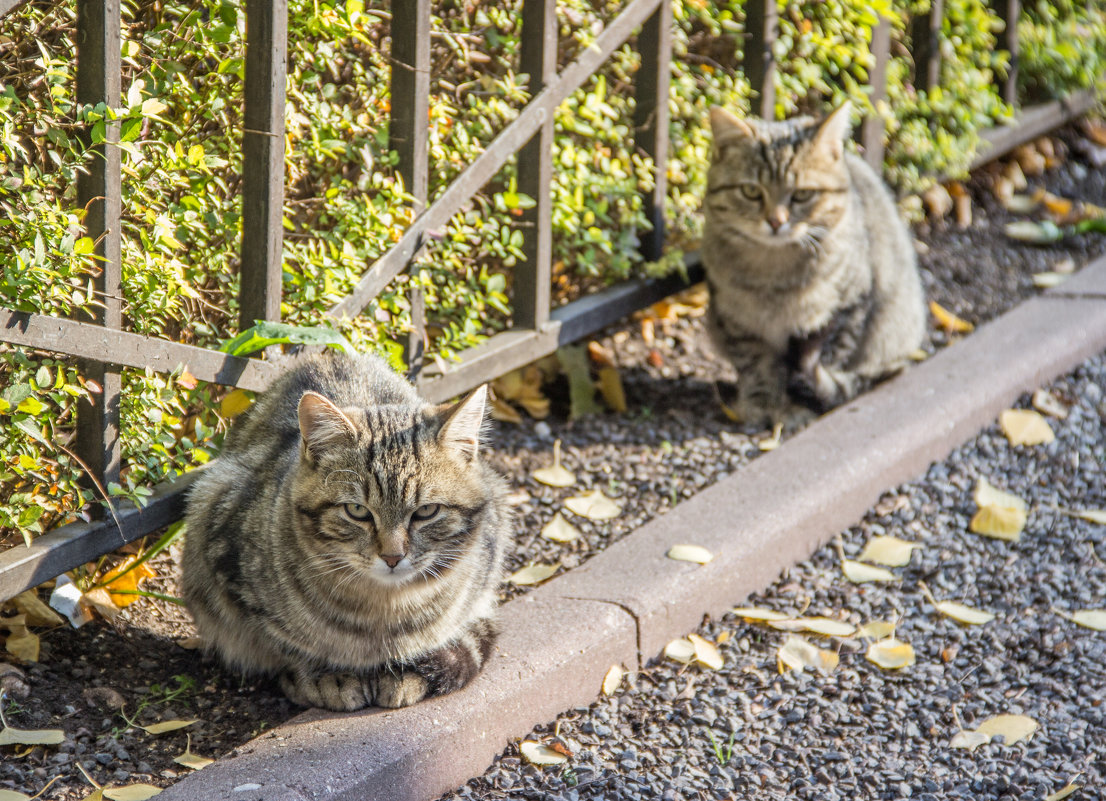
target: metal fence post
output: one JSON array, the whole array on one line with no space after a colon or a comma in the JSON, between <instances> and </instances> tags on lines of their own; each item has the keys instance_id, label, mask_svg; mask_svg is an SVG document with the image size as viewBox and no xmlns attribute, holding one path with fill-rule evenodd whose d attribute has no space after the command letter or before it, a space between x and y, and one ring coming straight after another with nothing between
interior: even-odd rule
<instances>
[{"instance_id":1,"label":"metal fence post","mask_svg":"<svg viewBox=\"0 0 1106 801\"><path fill-rule=\"evenodd\" d=\"M634 125L636 146L654 161L654 187L644 196L645 212L653 229L640 235L642 255L649 261L661 258L665 237L665 206L667 191L667 161L669 142L669 102L672 15L670 0L662 0L655 11L644 24L638 38L638 45L641 55L641 65L635 85Z\"/></svg>"},{"instance_id":2,"label":"metal fence post","mask_svg":"<svg viewBox=\"0 0 1106 801\"><path fill-rule=\"evenodd\" d=\"M101 272L93 281L95 292L104 307L77 318L115 329L122 327L121 253L121 194L119 138L119 122L106 121L103 143L92 146L87 172L77 175L77 202L86 212L84 221L87 235L95 241ZM78 28L76 98L80 105L104 104L114 109L121 104L121 25L120 0L81 0L78 4ZM88 482L100 481L105 484L119 481L120 461L119 427L121 378L119 371L100 362L88 362L81 365L84 376L100 384L102 392L93 395L90 404L80 403L77 416L77 451L91 472ZM91 132L90 128L82 133L85 142L91 144Z\"/></svg>"},{"instance_id":3,"label":"metal fence post","mask_svg":"<svg viewBox=\"0 0 1106 801\"><path fill-rule=\"evenodd\" d=\"M284 177L285 100L287 45L287 0L246 0L246 29L245 98L243 144L243 227L239 297L239 329L252 327L257 320L279 320L281 315L282 247L283 233L282 224Z\"/></svg>"}]
</instances>

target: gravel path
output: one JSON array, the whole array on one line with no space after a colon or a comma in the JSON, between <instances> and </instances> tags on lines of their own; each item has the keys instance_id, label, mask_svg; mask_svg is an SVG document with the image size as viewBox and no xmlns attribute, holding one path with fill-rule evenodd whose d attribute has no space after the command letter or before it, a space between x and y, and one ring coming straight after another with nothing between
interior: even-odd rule
<instances>
[{"instance_id":1,"label":"gravel path","mask_svg":"<svg viewBox=\"0 0 1106 801\"><path fill-rule=\"evenodd\" d=\"M854 559L871 536L888 534L919 543L908 566L894 569L899 582L851 584L842 575L836 543L786 573L762 595L733 601L797 614L824 615L856 623L899 619L896 636L915 648L917 664L898 671L884 671L865 659L866 640L810 637L840 654L840 666L829 674L809 670L778 674L776 653L787 634L729 615L698 630L703 638L723 641L724 668L713 670L657 661L590 707L574 709L526 738L545 741L556 731L575 753L564 765L541 768L521 763L515 746L504 752L484 775L441 800L478 799L787 799L900 798L1043 799L1072 782L1089 788L1074 798L1097 798L1106 781L1106 634L1077 626L1059 613L1106 606L1106 528L1056 512L1056 508L1106 509L1106 358L1099 356L1050 388L1071 409L1066 421L1051 420L1057 439L1049 445L1013 448L995 425L930 469L924 477L887 493L861 523L840 535L845 556ZM1009 543L969 533L974 488L981 477L1029 502L1028 524L1019 543ZM999 713L1025 714L1041 725L1030 740L1011 745L996 740L972 752L948 747L953 735ZM921 588L924 581L938 600L952 599L996 614L986 625L967 627L938 615Z\"/></svg>"},{"instance_id":2,"label":"gravel path","mask_svg":"<svg viewBox=\"0 0 1106 801\"><path fill-rule=\"evenodd\" d=\"M656 340L647 343L636 320L610 330L600 340L619 366L630 408L623 414L598 414L569 422L567 388L561 381L547 388L554 412L543 424L497 425L488 448L492 463L529 496L519 505L519 537L508 567L513 570L530 562L560 562L566 570L759 455L757 444L766 432L742 432L726 419L717 405L714 382L732 380L730 368L715 357L706 343L701 317L684 317L656 327ZM62 728L67 740L56 749L37 748L19 759L0 759L0 786L34 794L50 779L59 778L42 797L70 801L84 797L90 789L74 764L79 761L99 782L169 784L186 769L173 762L190 736L193 753L218 758L296 713L272 681L243 682L176 643L195 634L185 610L172 604L144 599L123 612L113 626L93 624L76 631L65 628L43 631L41 662L25 666L28 694L6 709L10 724L22 728ZM964 231L949 221L916 227L928 296L974 323L986 321L1035 293L1031 275L1067 264L1078 267L1106 248L1104 237L1087 237L1040 249L1005 240L1000 226L1011 218L990 193L991 172L982 172L973 177L974 224ZM573 518L583 537L568 545L551 542L538 533L570 494L599 487L625 505L621 516L599 523ZM1076 158L1032 183L1106 206L1106 173L1090 170ZM562 439L566 465L577 473L579 483L571 491L549 488L529 478L533 470L549 464L553 440ZM200 718L191 728L155 737L127 725L111 702L126 701L126 713L143 725L170 718ZM171 554L156 563L162 578L147 587L176 596L175 557ZM943 332L932 332L926 349L934 351L948 342ZM505 584L504 599L523 591ZM1060 139L1073 142L1077 135L1068 130Z\"/></svg>"}]
</instances>

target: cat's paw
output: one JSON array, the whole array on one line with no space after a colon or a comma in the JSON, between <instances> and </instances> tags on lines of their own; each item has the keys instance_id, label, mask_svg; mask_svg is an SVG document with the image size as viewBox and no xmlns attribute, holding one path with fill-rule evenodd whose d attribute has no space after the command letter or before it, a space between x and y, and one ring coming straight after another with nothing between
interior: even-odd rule
<instances>
[{"instance_id":1,"label":"cat's paw","mask_svg":"<svg viewBox=\"0 0 1106 801\"><path fill-rule=\"evenodd\" d=\"M300 706L317 707L334 711L352 711L369 706L372 702L372 693L370 683L365 677L350 673L336 673L312 674L295 670L286 670L280 676L280 685L287 698Z\"/></svg>"},{"instance_id":2,"label":"cat's paw","mask_svg":"<svg viewBox=\"0 0 1106 801\"><path fill-rule=\"evenodd\" d=\"M840 370L820 364L816 364L813 371L813 392L825 408L830 409L850 400L858 394L861 388L861 380L856 373Z\"/></svg>"},{"instance_id":3,"label":"cat's paw","mask_svg":"<svg viewBox=\"0 0 1106 801\"><path fill-rule=\"evenodd\" d=\"M818 413L808 407L796 404L790 404L779 416L777 424L782 425L784 434L793 434L804 428L818 417Z\"/></svg>"},{"instance_id":4,"label":"cat's paw","mask_svg":"<svg viewBox=\"0 0 1106 801\"><path fill-rule=\"evenodd\" d=\"M426 678L412 671L402 671L398 675L387 672L379 674L375 679L374 696L374 701L377 706L388 708L397 708L409 706L422 700L430 694L430 685Z\"/></svg>"}]
</instances>

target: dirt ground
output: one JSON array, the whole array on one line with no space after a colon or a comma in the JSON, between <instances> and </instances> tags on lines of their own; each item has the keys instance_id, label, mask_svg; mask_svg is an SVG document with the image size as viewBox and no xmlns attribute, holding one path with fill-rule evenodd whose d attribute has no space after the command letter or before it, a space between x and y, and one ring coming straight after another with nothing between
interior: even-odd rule
<instances>
[{"instance_id":1,"label":"dirt ground","mask_svg":"<svg viewBox=\"0 0 1106 801\"><path fill-rule=\"evenodd\" d=\"M567 389L562 382L548 387L553 413L541 423L497 424L490 438L490 461L526 494L520 503L517 548L508 569L555 557L567 569L755 457L764 432L741 432L725 417L716 400L715 382L732 380L732 371L709 350L700 316L694 314L656 322L654 340L643 339L641 320L628 321L599 337L619 367L629 407L625 414L599 414L568 421ZM0 788L35 794L53 780L43 799L83 799L92 789L77 767L78 761L99 784L147 783L164 786L189 769L174 762L189 742L192 753L216 759L296 713L271 680L242 680L180 644L196 634L185 609L172 603L142 598L110 623L98 621L76 630L66 627L40 631L42 647L38 663L22 663L7 654L2 656L24 673L0 676L8 692L2 708L8 725L22 729L61 728L66 741L51 747L1 747ZM969 183L973 212L971 225L963 229L951 218L915 226L927 296L968 321L981 324L1040 291L1032 283L1035 272L1077 268L1106 250L1106 237L1086 236L1041 248L1007 240L1001 226L1014 218L994 197L992 182L1004 168L998 165L979 171ZM553 439L562 439L566 465L579 473L584 490L599 486L623 505L623 515L608 524L574 520L584 536L567 548L538 536L562 494L529 478L532 470L549 464ZM1106 175L1081 155L1086 146L1076 128L1055 137L1063 165L1029 181L1056 193L1106 206ZM175 596L176 550L154 560L159 577L144 588ZM198 718L188 727L157 736L129 724ZM934 329L925 348L931 352L947 344L950 336Z\"/></svg>"}]
</instances>

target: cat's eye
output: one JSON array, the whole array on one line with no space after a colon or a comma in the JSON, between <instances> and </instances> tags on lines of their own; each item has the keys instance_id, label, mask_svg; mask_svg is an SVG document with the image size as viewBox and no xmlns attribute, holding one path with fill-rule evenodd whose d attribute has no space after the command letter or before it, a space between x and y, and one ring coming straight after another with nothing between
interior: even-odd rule
<instances>
[{"instance_id":1,"label":"cat's eye","mask_svg":"<svg viewBox=\"0 0 1106 801\"><path fill-rule=\"evenodd\" d=\"M426 521L432 519L437 516L441 509L441 504L424 504L416 509L412 514L412 521Z\"/></svg>"},{"instance_id":2,"label":"cat's eye","mask_svg":"<svg viewBox=\"0 0 1106 801\"><path fill-rule=\"evenodd\" d=\"M358 521L367 521L372 519L371 511L365 505L354 503L346 503L343 507L347 515L351 518Z\"/></svg>"},{"instance_id":3,"label":"cat's eye","mask_svg":"<svg viewBox=\"0 0 1106 801\"><path fill-rule=\"evenodd\" d=\"M792 202L799 203L803 203L812 199L815 195L815 191L810 189L797 189L792 192L791 196Z\"/></svg>"},{"instance_id":4,"label":"cat's eye","mask_svg":"<svg viewBox=\"0 0 1106 801\"><path fill-rule=\"evenodd\" d=\"M739 185L739 188L742 194L746 199L753 200L757 200L761 198L762 193L761 188L758 184L748 183L744 183Z\"/></svg>"}]
</instances>

